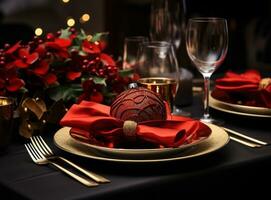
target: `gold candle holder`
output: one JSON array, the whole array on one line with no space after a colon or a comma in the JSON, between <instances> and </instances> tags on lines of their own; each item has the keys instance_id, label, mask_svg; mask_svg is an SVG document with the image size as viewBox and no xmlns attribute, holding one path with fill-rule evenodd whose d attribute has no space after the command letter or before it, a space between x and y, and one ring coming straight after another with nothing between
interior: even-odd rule
<instances>
[{"instance_id":1,"label":"gold candle holder","mask_svg":"<svg viewBox=\"0 0 271 200\"><path fill-rule=\"evenodd\" d=\"M4 150L8 145L10 141L12 133L13 115L13 99L6 97L0 97L0 151Z\"/></svg>"},{"instance_id":2,"label":"gold candle holder","mask_svg":"<svg viewBox=\"0 0 271 200\"><path fill-rule=\"evenodd\" d=\"M177 83L175 79L162 77L151 77L147 78L142 78L137 81L140 87L141 86L151 90L156 93L160 95L162 99L168 103L170 108L171 108L171 111L173 111L174 101L177 89Z\"/></svg>"}]
</instances>

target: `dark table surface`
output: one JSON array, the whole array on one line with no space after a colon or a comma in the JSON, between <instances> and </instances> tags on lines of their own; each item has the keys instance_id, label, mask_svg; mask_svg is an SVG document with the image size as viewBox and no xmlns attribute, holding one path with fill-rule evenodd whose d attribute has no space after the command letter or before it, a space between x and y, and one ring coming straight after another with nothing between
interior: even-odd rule
<instances>
[{"instance_id":1,"label":"dark table surface","mask_svg":"<svg viewBox=\"0 0 271 200\"><path fill-rule=\"evenodd\" d=\"M255 149L247 147L238 143L231 141L223 148L213 153L196 158L171 162L146 164L116 163L88 159L75 156L58 149L53 143L53 133L49 133L43 136L56 153L64 156L86 168L90 169L110 179L112 183L106 184L102 184L94 188L88 188L73 180L51 166L38 166L33 163L24 148L22 140L15 140L9 147L7 151L0 156L0 195L6 195L10 198L27 199L136 199L150 197L150 199L162 199L172 197L182 197L186 196L191 197L201 196L216 197L215 193L224 197L236 197L253 193L264 196L268 191L268 184L263 180L271 178L271 146L267 146ZM271 143L270 120L266 120L257 118L243 117L211 110L212 115L217 118L221 119L225 122L224 126L240 131L246 134L266 141ZM200 98L196 94L193 104L185 109L191 112L193 116L200 116L202 111L201 107Z\"/></svg>"}]
</instances>

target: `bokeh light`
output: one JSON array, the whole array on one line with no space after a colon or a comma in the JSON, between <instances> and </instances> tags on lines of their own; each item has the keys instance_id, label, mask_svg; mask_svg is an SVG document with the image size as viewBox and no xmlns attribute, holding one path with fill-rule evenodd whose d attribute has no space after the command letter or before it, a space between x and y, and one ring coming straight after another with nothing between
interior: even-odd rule
<instances>
[{"instance_id":1,"label":"bokeh light","mask_svg":"<svg viewBox=\"0 0 271 200\"><path fill-rule=\"evenodd\" d=\"M74 26L75 24L75 20L73 18L69 18L67 21L67 25L70 27Z\"/></svg>"},{"instance_id":2,"label":"bokeh light","mask_svg":"<svg viewBox=\"0 0 271 200\"><path fill-rule=\"evenodd\" d=\"M35 31L35 35L39 36L42 35L43 31L42 28L36 28Z\"/></svg>"}]
</instances>

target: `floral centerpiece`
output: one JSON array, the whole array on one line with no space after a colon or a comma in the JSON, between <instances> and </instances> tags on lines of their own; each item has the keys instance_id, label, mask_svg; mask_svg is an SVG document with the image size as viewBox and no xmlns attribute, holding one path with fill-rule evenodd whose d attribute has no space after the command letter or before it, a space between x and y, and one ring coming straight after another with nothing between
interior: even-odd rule
<instances>
[{"instance_id":1,"label":"floral centerpiece","mask_svg":"<svg viewBox=\"0 0 271 200\"><path fill-rule=\"evenodd\" d=\"M4 48L0 50L0 95L14 97L22 103L22 101L17 99L24 96L33 99L23 106L33 106L29 110L33 112L39 122L46 122L45 114L49 109L43 108L56 102L62 101L68 106L75 102L79 102L83 100L89 100L105 104L110 104L114 96L123 91L126 87L135 77L130 70L121 70L117 62L105 52L106 42L104 39L105 33L98 33L92 36L86 34L83 30L77 31L71 27L54 33L48 33L45 38L36 37L31 41L25 44L19 41L13 45L5 44ZM25 119L22 121L29 121L24 126L26 130L30 129L29 122L30 116L25 107L20 115ZM36 97L37 97L45 102L35 102ZM45 112L37 114L38 107Z\"/></svg>"}]
</instances>

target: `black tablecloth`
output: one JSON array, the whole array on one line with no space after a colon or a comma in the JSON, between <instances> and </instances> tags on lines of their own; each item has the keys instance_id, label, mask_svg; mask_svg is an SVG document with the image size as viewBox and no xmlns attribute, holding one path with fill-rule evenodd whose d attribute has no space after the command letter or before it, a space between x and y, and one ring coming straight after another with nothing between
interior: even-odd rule
<instances>
[{"instance_id":1,"label":"black tablecloth","mask_svg":"<svg viewBox=\"0 0 271 200\"><path fill-rule=\"evenodd\" d=\"M11 198L25 199L136 199L150 197L150 199L161 199L174 196L180 199L186 196L191 197L200 196L223 198L218 196L211 196L218 192L222 197L235 197L246 194L257 193L258 196L267 192L268 185L263 181L271 178L271 147L269 146L255 149L247 147L235 142L231 141L223 148L213 153L203 156L191 159L164 163L140 164L116 163L88 159L74 156L62 151L55 147L52 140L53 132L43 136L57 154L62 155L85 167L103 175L112 181L108 184L102 184L94 188L87 188L50 166L38 166L33 163L27 153L21 141L12 142L7 152L0 156L0 195L6 195ZM243 117L211 110L214 117L222 119L225 123L225 126L269 142L271 142L270 121L257 118ZM192 116L200 116L202 112L199 96L196 96L192 106L184 108L192 112Z\"/></svg>"}]
</instances>

